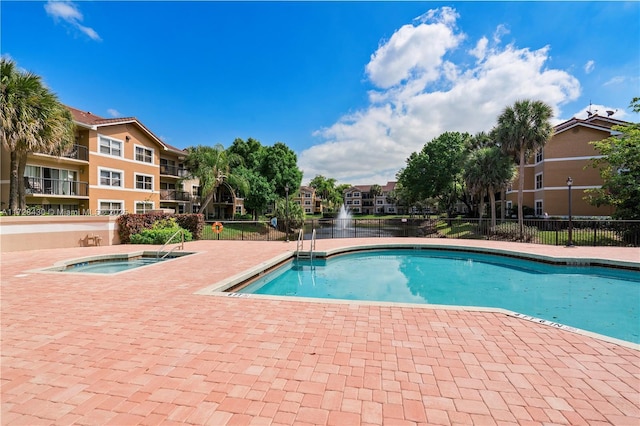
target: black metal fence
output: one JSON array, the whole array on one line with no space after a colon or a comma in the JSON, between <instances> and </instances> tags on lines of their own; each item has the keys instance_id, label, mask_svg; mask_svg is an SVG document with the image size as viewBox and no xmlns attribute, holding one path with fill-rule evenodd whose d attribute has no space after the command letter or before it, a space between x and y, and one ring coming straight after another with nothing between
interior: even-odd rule
<instances>
[{"instance_id":1,"label":"black metal fence","mask_svg":"<svg viewBox=\"0 0 640 426\"><path fill-rule=\"evenodd\" d=\"M405 218L377 218L373 219L317 219L305 221L303 230L305 239L309 240L314 229L317 239L340 238L366 238L405 237L480 239L522 242L551 245L601 246L625 246L636 247L640 246L640 221L545 219L525 219L522 233L517 220L501 220L494 228L488 219ZM287 238L286 233L273 227L268 221L220 221L221 226L212 226L214 222L206 223L202 239L236 240L283 241ZM299 230L292 230L287 237L291 240L297 240Z\"/></svg>"}]
</instances>

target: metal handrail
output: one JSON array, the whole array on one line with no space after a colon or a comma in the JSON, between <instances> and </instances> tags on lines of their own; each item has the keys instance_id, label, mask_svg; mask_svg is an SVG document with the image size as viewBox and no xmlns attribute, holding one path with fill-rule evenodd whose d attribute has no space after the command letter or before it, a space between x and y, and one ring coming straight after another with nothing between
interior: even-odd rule
<instances>
[{"instance_id":1,"label":"metal handrail","mask_svg":"<svg viewBox=\"0 0 640 426\"><path fill-rule=\"evenodd\" d=\"M304 248L304 236L303 229L300 229L298 239L296 245L296 256L299 255L300 251Z\"/></svg>"},{"instance_id":2,"label":"metal handrail","mask_svg":"<svg viewBox=\"0 0 640 426\"><path fill-rule=\"evenodd\" d=\"M166 258L171 252L179 247L182 251L184 248L184 229L180 228L164 243L156 253L156 259L162 259ZM173 248L166 253L160 258L160 252L169 244L170 244L174 237L179 234L181 234L181 241L179 245Z\"/></svg>"},{"instance_id":3,"label":"metal handrail","mask_svg":"<svg viewBox=\"0 0 640 426\"><path fill-rule=\"evenodd\" d=\"M310 258L312 259L316 244L316 231L315 227L312 231L312 234L310 246Z\"/></svg>"}]
</instances>

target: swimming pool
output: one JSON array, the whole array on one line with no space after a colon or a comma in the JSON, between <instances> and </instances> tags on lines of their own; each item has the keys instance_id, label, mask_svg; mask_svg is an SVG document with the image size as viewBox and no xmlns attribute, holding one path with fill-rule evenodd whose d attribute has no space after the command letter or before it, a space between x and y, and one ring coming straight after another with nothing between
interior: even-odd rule
<instances>
[{"instance_id":1,"label":"swimming pool","mask_svg":"<svg viewBox=\"0 0 640 426\"><path fill-rule=\"evenodd\" d=\"M194 253L189 252L175 252L167 253L161 252L159 256L156 251L145 251L143 252L102 255L64 261L51 268L44 269L45 272L81 273L104 274L114 274L162 262L171 260Z\"/></svg>"},{"instance_id":2,"label":"swimming pool","mask_svg":"<svg viewBox=\"0 0 640 426\"><path fill-rule=\"evenodd\" d=\"M296 260L261 277L236 292L247 293L337 299L378 301L499 308L561 324L640 344L640 271L601 267L563 266L488 254L435 250L379 250L351 253L327 259Z\"/></svg>"}]
</instances>

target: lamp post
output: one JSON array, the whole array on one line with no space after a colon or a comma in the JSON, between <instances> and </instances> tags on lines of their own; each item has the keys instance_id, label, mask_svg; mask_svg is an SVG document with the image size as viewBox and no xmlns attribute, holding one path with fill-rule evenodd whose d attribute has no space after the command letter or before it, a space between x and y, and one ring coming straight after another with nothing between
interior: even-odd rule
<instances>
[{"instance_id":1,"label":"lamp post","mask_svg":"<svg viewBox=\"0 0 640 426\"><path fill-rule=\"evenodd\" d=\"M568 216L569 220L568 227L568 236L567 247L571 247L573 246L572 235L572 203L571 190L573 182L572 178L570 177L569 176L566 182L568 187Z\"/></svg>"},{"instance_id":2,"label":"lamp post","mask_svg":"<svg viewBox=\"0 0 640 426\"><path fill-rule=\"evenodd\" d=\"M289 242L289 203L288 199L289 195L289 187L287 183L285 186L286 199L285 202L285 226L286 238L286 242Z\"/></svg>"}]
</instances>

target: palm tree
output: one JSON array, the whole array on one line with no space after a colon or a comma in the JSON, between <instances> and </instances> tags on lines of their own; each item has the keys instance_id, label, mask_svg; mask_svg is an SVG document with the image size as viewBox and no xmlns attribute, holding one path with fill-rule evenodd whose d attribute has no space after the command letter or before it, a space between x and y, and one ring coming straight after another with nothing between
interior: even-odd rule
<instances>
[{"instance_id":1,"label":"palm tree","mask_svg":"<svg viewBox=\"0 0 640 426\"><path fill-rule=\"evenodd\" d=\"M29 153L62 154L73 145L75 128L70 111L58 101L57 96L43 85L40 77L32 73L18 70L12 60L2 58L0 66L0 139L10 154L10 175L9 208L13 215L26 207L23 175Z\"/></svg>"},{"instance_id":2,"label":"palm tree","mask_svg":"<svg viewBox=\"0 0 640 426\"><path fill-rule=\"evenodd\" d=\"M228 187L238 189L243 193L248 193L248 183L241 175L232 173L230 165L236 162L235 154L228 153L222 145L218 144L213 147L203 146L191 147L187 149L188 153L185 162L185 166L189 173L191 178L197 178L204 198L200 208L199 213L203 213L207 205L211 202L217 203L218 193L218 189L224 185L228 185Z\"/></svg>"},{"instance_id":3,"label":"palm tree","mask_svg":"<svg viewBox=\"0 0 640 426\"><path fill-rule=\"evenodd\" d=\"M496 141L505 153L514 156L519 167L518 174L519 178L518 195L518 221L521 239L523 235L523 203L524 181L524 168L526 159L532 152L543 147L552 136L553 130L550 120L553 112L551 107L542 101L522 100L517 102L512 106L506 108L498 118L497 125L494 131Z\"/></svg>"},{"instance_id":4,"label":"palm tree","mask_svg":"<svg viewBox=\"0 0 640 426\"><path fill-rule=\"evenodd\" d=\"M495 193L497 189L501 188L512 179L515 171L511 159L501 151L500 147L495 146L491 147L483 147L472 152L467 159L464 169L464 176L467 187L472 194L480 195L480 219L484 209L484 193L489 193L491 213L491 228L493 229L496 225Z\"/></svg>"}]
</instances>

